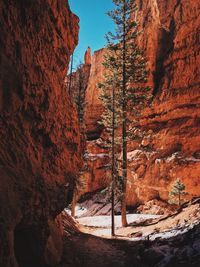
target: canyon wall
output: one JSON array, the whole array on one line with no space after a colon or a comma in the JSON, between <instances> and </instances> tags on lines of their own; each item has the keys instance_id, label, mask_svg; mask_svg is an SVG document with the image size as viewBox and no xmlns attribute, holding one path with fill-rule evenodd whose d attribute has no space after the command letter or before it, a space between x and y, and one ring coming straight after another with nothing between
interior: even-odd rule
<instances>
[{"instance_id":1,"label":"canyon wall","mask_svg":"<svg viewBox=\"0 0 200 267\"><path fill-rule=\"evenodd\" d=\"M200 23L199 16L200 6L199 1L172 1L144 1L140 7L141 9L142 18L149 18L143 22L144 27L144 34L146 37L151 36L148 21L152 24L159 25L157 33L157 48L154 54L155 63L153 70L153 93L155 97L151 108L144 111L144 118L141 122L142 126L149 131L149 135L143 141L140 151L135 150L135 157L131 163L130 171L133 183L131 187L135 190L135 201L145 201L150 198L157 197L167 200L170 188L175 179L180 178L184 183L189 196L200 195L200 189L198 185L200 181L200 159L199 155L200 149L200 132L199 128L200 116L199 108L200 102L200 94L199 90L200 80L200 70L198 62L200 61L199 29ZM147 45L146 51L147 57L152 51L152 47ZM142 46L149 44L145 42ZM147 8L150 3L151 8Z\"/></svg>"},{"instance_id":2,"label":"canyon wall","mask_svg":"<svg viewBox=\"0 0 200 267\"><path fill-rule=\"evenodd\" d=\"M83 119L83 114L82 114L84 110L85 102L86 89L88 85L89 75L90 77L91 61L91 52L90 47L88 47L85 53L84 58L84 63L80 62L77 67L76 71L69 74L66 79L67 88L71 98L77 109L79 117L79 121L81 122L80 119Z\"/></svg>"},{"instance_id":3,"label":"canyon wall","mask_svg":"<svg viewBox=\"0 0 200 267\"><path fill-rule=\"evenodd\" d=\"M78 173L81 165L80 144L80 138L77 115L66 89L64 82L67 71L70 56L78 42L78 18L70 11L68 2L64 0L54 1L47 0L13 1L1 0L0 5L0 35L1 41L0 45L1 57L0 67L1 71L0 84L0 230L0 266L5 267L43 267L47 264L54 264L59 260L62 253L62 230L60 218L56 217L71 200L74 180Z\"/></svg>"},{"instance_id":4,"label":"canyon wall","mask_svg":"<svg viewBox=\"0 0 200 267\"><path fill-rule=\"evenodd\" d=\"M92 192L97 190L101 188L105 188L110 182L110 175L107 166L109 163L108 150L105 146L103 139L102 141L103 131L103 126L99 123L101 119L101 115L103 111L103 106L101 101L99 98L100 94L100 90L98 85L102 80L103 75L105 70L102 64L106 51L106 49L102 49L95 52L94 53L91 60L91 66L89 78L87 88L86 87L85 104L84 119L86 138L84 161L85 161L85 167L83 172L81 178L84 184L83 188L81 190L80 195L86 192Z\"/></svg>"},{"instance_id":5,"label":"canyon wall","mask_svg":"<svg viewBox=\"0 0 200 267\"><path fill-rule=\"evenodd\" d=\"M90 140L94 140L100 137L102 130L102 128L98 122L100 119L103 109L101 100L99 98L100 90L98 87L98 83L101 82L103 76L104 70L104 68L102 64L104 56L105 50L106 49L102 49L100 50L95 52L93 56L92 55L91 65L91 69L88 84L86 91L86 96L85 103L86 101L85 117L86 131L87 139Z\"/></svg>"},{"instance_id":6,"label":"canyon wall","mask_svg":"<svg viewBox=\"0 0 200 267\"><path fill-rule=\"evenodd\" d=\"M200 194L200 108L200 94L199 90L200 80L200 42L199 37L200 21L199 17L200 11L200 5L198 0L191 1L187 0L171 0L167 1L157 0L138 1L140 26L144 30L138 41L140 46L144 49L148 62L150 73L148 82L151 87L154 98L151 107L145 109L139 122L141 126L147 133L143 140L138 143L133 142L129 145L128 162L128 185L127 204L132 206L154 198L160 198L168 201L168 193L173 183L178 177L185 183L189 198ZM98 50L93 57L89 82L86 93L87 102L85 119L86 129L88 133L87 151L88 169L85 175L92 181L92 186L86 190L91 191L104 187L110 173L103 168L108 160L106 152L103 145L105 137L97 123L103 110L99 97L99 90L97 84L103 77L103 68L101 64L103 58L104 50Z\"/></svg>"}]
</instances>

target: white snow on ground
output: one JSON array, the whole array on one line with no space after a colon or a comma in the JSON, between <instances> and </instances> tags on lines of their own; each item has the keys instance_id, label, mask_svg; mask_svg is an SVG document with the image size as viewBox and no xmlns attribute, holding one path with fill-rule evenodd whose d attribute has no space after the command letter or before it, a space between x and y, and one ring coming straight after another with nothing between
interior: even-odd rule
<instances>
[{"instance_id":1,"label":"white snow on ground","mask_svg":"<svg viewBox=\"0 0 200 267\"><path fill-rule=\"evenodd\" d=\"M75 214L77 218L81 217L83 214L87 212L87 208L80 207L78 204L75 209ZM65 210L70 216L71 214L71 210L67 208Z\"/></svg>"},{"instance_id":2,"label":"white snow on ground","mask_svg":"<svg viewBox=\"0 0 200 267\"><path fill-rule=\"evenodd\" d=\"M130 161L134 160L132 159L137 159L137 158L141 156L139 155L143 155L143 151L141 150L133 150L135 151L131 151L127 153L127 159Z\"/></svg>"},{"instance_id":3,"label":"white snow on ground","mask_svg":"<svg viewBox=\"0 0 200 267\"><path fill-rule=\"evenodd\" d=\"M96 161L95 160L104 158L109 157L109 155L104 153L94 154L90 153L86 153L84 156L86 160L87 159L92 161Z\"/></svg>"},{"instance_id":4,"label":"white snow on ground","mask_svg":"<svg viewBox=\"0 0 200 267\"><path fill-rule=\"evenodd\" d=\"M96 228L92 233L92 234L97 236L106 237L110 236L111 232L111 223L110 216L96 216L92 217L87 217L78 219L78 222L83 225L88 227L92 227ZM129 236L128 239L131 241L147 240L147 237L149 240L162 239L166 239L177 236L177 235L186 233L196 225L200 223L197 219L193 224L181 225L175 228L158 233L156 232L147 232L140 237L133 237ZM146 219L155 218L159 217L159 215L150 215L134 214L130 214L126 216L129 223L136 222L140 220ZM115 216L115 227L118 228L121 226L121 216Z\"/></svg>"},{"instance_id":5,"label":"white snow on ground","mask_svg":"<svg viewBox=\"0 0 200 267\"><path fill-rule=\"evenodd\" d=\"M194 226L199 224L199 222L197 219L194 223L190 224L182 225L177 226L179 227L173 228L172 228L163 232L147 232L140 237L132 237L131 240L133 241L146 240L148 238L149 240L164 239L168 239L172 237L174 237L180 234L182 235L183 234L189 231L189 230L194 228Z\"/></svg>"},{"instance_id":6,"label":"white snow on ground","mask_svg":"<svg viewBox=\"0 0 200 267\"><path fill-rule=\"evenodd\" d=\"M92 217L84 217L77 219L79 223L85 226L93 227L110 228L111 226L111 216L94 216ZM127 218L128 224L135 223L137 223L146 219L152 219L161 217L160 215L156 215L140 214L127 214ZM115 218L115 226L117 227L121 227L121 217L120 215L116 215Z\"/></svg>"},{"instance_id":7,"label":"white snow on ground","mask_svg":"<svg viewBox=\"0 0 200 267\"><path fill-rule=\"evenodd\" d=\"M138 150L134 150L127 153L127 157L128 161L132 162L130 161L141 159L145 155L148 160L154 155L157 153L153 151L151 152L147 152L142 150L136 149ZM122 158L122 155L120 155L120 158Z\"/></svg>"},{"instance_id":8,"label":"white snow on ground","mask_svg":"<svg viewBox=\"0 0 200 267\"><path fill-rule=\"evenodd\" d=\"M193 157L190 157L183 159L187 161L200 162L200 159L198 159Z\"/></svg>"},{"instance_id":9,"label":"white snow on ground","mask_svg":"<svg viewBox=\"0 0 200 267\"><path fill-rule=\"evenodd\" d=\"M166 158L165 157L166 162L170 162L175 160L179 155L179 152L176 152L174 153L170 156Z\"/></svg>"},{"instance_id":10,"label":"white snow on ground","mask_svg":"<svg viewBox=\"0 0 200 267\"><path fill-rule=\"evenodd\" d=\"M155 240L157 238L166 239L176 236L180 234L183 234L187 232L191 229L196 225L200 223L199 222L197 219L196 221L193 222L195 223L183 225L179 225L178 227L170 229L170 230L159 233L153 233L150 239L153 240Z\"/></svg>"},{"instance_id":11,"label":"white snow on ground","mask_svg":"<svg viewBox=\"0 0 200 267\"><path fill-rule=\"evenodd\" d=\"M176 152L167 157L163 158L158 158L155 160L155 164L159 164L164 162L169 163L174 161L177 160L184 162L200 162L200 158L196 158L193 156L187 157L183 156L185 155L179 152Z\"/></svg>"},{"instance_id":12,"label":"white snow on ground","mask_svg":"<svg viewBox=\"0 0 200 267\"><path fill-rule=\"evenodd\" d=\"M200 162L200 159L196 158L192 156L190 157L186 157L186 158L178 152L173 153L170 157L169 155L169 157L160 159L161 158L156 159L155 162L156 163L158 164L159 163L162 161L166 161L168 163L175 160L176 159L180 160L184 162Z\"/></svg>"},{"instance_id":13,"label":"white snow on ground","mask_svg":"<svg viewBox=\"0 0 200 267\"><path fill-rule=\"evenodd\" d=\"M111 216L94 216L92 217L87 217L77 218L77 221L82 225L86 227L90 227L94 228L92 234L96 236L107 237L111 235ZM145 220L150 219L155 219L161 217L160 215L137 214L136 214L127 214L127 218L128 224L134 223L138 223ZM121 227L121 215L116 215L115 218L115 225L116 229ZM134 240L140 240L143 238L134 238Z\"/></svg>"}]
</instances>

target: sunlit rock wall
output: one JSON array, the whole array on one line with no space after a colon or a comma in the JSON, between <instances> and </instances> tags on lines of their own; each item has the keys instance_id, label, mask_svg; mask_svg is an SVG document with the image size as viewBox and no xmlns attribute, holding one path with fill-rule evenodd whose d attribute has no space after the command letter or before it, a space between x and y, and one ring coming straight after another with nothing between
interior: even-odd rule
<instances>
[{"instance_id":1,"label":"sunlit rock wall","mask_svg":"<svg viewBox=\"0 0 200 267\"><path fill-rule=\"evenodd\" d=\"M180 178L185 183L187 191L190 197L194 195L200 195L200 189L198 185L200 181L200 132L199 128L200 122L200 114L199 110L200 100L200 94L199 90L200 80L200 68L198 63L200 59L199 30L200 23L199 16L200 5L198 1L143 1L140 7L143 20L145 38L151 39L151 24L152 28L153 36L156 36L156 26L157 28L157 37L153 38L154 42L147 43L144 38L143 46L151 64L153 57L155 64L152 64L153 90L155 97L151 108L144 112L144 118L140 123L145 129L149 130L149 134L143 141L139 151L132 152L136 155L130 163L129 173L132 184L129 191L128 202L145 201L150 198L157 197L167 200L171 185L176 178ZM133 197L132 190L136 192Z\"/></svg>"},{"instance_id":2,"label":"sunlit rock wall","mask_svg":"<svg viewBox=\"0 0 200 267\"><path fill-rule=\"evenodd\" d=\"M161 198L168 201L168 193L174 180L179 177L186 185L186 190L189 194L187 198L200 194L199 184L200 180L200 93L199 89L200 81L200 55L199 34L200 22L199 18L200 8L199 1L182 0L178 1L172 0L167 1L155 0L138 1L138 14L143 33L138 40L146 55L150 72L148 82L152 89L154 99L151 107L144 110L143 118L139 122L147 133L145 138L138 143L129 144L128 192L127 197L127 204L132 205L155 198ZM96 84L102 80L104 70L102 65L104 50L99 50L93 56L90 78L86 93L87 99L86 118L85 122L89 140L94 139L88 142L88 152L90 156L86 176L93 181L89 191L105 186L105 181L109 182L108 173L103 167L108 162L98 154L107 153L102 147L102 142L105 136L99 127L98 123L103 109L99 98L99 91Z\"/></svg>"},{"instance_id":3,"label":"sunlit rock wall","mask_svg":"<svg viewBox=\"0 0 200 267\"><path fill-rule=\"evenodd\" d=\"M98 123L100 119L103 109L102 103L100 99L99 100L100 90L98 87L98 82L99 84L102 80L104 69L102 63L104 59L105 51L105 49L102 49L95 52L92 57L90 74L88 84L86 91L86 103L85 116L86 134L88 138L88 140L94 140L99 138L101 134L102 130L102 126Z\"/></svg>"}]
</instances>

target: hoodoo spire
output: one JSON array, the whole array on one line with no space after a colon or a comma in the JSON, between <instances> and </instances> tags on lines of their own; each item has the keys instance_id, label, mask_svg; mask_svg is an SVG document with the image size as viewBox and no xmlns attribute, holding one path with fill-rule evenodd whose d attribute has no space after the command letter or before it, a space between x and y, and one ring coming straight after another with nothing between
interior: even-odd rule
<instances>
[{"instance_id":1,"label":"hoodoo spire","mask_svg":"<svg viewBox=\"0 0 200 267\"><path fill-rule=\"evenodd\" d=\"M88 47L85 53L84 58L84 63L87 65L91 65L91 50L89 46Z\"/></svg>"}]
</instances>

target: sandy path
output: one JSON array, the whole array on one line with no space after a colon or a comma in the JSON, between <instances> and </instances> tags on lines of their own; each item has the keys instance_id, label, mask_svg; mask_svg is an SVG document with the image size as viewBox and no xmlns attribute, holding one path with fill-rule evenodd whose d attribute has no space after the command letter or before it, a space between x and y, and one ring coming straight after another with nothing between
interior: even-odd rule
<instances>
[{"instance_id":1,"label":"sandy path","mask_svg":"<svg viewBox=\"0 0 200 267\"><path fill-rule=\"evenodd\" d=\"M80 232L66 235L64 239L64 246L63 259L62 264L58 267L200 267L200 204L196 204L186 208L180 213L157 223L158 224L141 227L136 227L118 228L116 231L118 235L116 238L110 238L110 229L105 227L105 220L101 220L104 227L91 227L81 226L82 230L89 233L94 233L94 231L105 230L109 232L105 238L100 237ZM162 232L175 227L183 227L183 223L186 226L194 225L191 229L188 228L186 232L182 232L177 235L172 236L165 239L157 239L153 241L149 240L140 240L138 241L130 235L134 232L142 231L143 234L148 232L153 231L157 228Z\"/></svg>"},{"instance_id":2,"label":"sandy path","mask_svg":"<svg viewBox=\"0 0 200 267\"><path fill-rule=\"evenodd\" d=\"M199 223L200 219L200 204L196 204L186 208L180 213L158 222L158 223L146 226L129 226L125 228L120 227L120 216L115 216L116 236L117 234L118 238L129 240L135 240L146 239L148 235L153 239L159 237L168 238L184 232L191 228L195 225ZM93 217L85 217L77 219L80 224L81 230L82 232L91 234L102 237L111 238L111 232L110 228L111 224L110 216L95 216ZM144 220L154 219L158 220L161 216L151 215L132 214L127 216L129 224L137 224L146 221ZM134 237L134 235L140 233L142 237Z\"/></svg>"}]
</instances>

